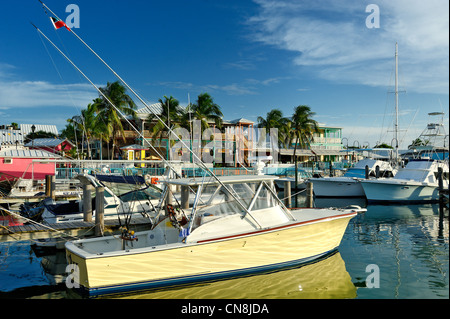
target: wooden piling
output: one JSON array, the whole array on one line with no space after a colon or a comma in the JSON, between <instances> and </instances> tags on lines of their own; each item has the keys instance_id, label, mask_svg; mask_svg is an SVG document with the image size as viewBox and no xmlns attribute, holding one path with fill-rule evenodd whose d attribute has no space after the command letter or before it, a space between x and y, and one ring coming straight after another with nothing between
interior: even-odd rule
<instances>
[{"instance_id":1,"label":"wooden piling","mask_svg":"<svg viewBox=\"0 0 450 319\"><path fill-rule=\"evenodd\" d=\"M314 202L313 187L313 183L310 181L311 182L307 183L306 194L306 207L309 208L313 208L314 206Z\"/></svg>"},{"instance_id":2,"label":"wooden piling","mask_svg":"<svg viewBox=\"0 0 450 319\"><path fill-rule=\"evenodd\" d=\"M46 197L51 197L49 198L55 199L55 176L53 175L46 175L45 181L46 179L45 189Z\"/></svg>"},{"instance_id":3,"label":"wooden piling","mask_svg":"<svg viewBox=\"0 0 450 319\"><path fill-rule=\"evenodd\" d=\"M289 181L285 181L284 184L284 188L285 206L289 208L290 208L292 204L291 195L291 182Z\"/></svg>"},{"instance_id":4,"label":"wooden piling","mask_svg":"<svg viewBox=\"0 0 450 319\"><path fill-rule=\"evenodd\" d=\"M87 222L91 222L92 220L92 194L93 186L89 185L83 185L83 213L84 221Z\"/></svg>"},{"instance_id":5,"label":"wooden piling","mask_svg":"<svg viewBox=\"0 0 450 319\"><path fill-rule=\"evenodd\" d=\"M104 187L97 187L96 189L96 193L95 222L95 236L103 236L104 232Z\"/></svg>"}]
</instances>

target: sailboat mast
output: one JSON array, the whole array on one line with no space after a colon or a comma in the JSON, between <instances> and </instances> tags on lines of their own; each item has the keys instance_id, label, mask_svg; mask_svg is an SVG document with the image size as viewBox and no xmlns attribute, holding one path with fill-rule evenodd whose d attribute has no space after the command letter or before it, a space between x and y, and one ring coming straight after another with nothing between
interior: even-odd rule
<instances>
[{"instance_id":1,"label":"sailboat mast","mask_svg":"<svg viewBox=\"0 0 450 319\"><path fill-rule=\"evenodd\" d=\"M399 100L398 81L398 44L396 41L395 52L395 124L394 131L396 144L395 149L395 159L397 165L398 163L398 134L399 129L398 126L398 104Z\"/></svg>"}]
</instances>

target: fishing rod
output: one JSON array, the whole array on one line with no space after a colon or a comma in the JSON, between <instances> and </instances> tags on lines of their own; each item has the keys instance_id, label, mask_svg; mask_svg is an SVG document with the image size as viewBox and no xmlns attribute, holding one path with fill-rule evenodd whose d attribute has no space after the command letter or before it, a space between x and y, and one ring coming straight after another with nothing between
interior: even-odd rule
<instances>
[{"instance_id":1,"label":"fishing rod","mask_svg":"<svg viewBox=\"0 0 450 319\"><path fill-rule=\"evenodd\" d=\"M30 22L36 29L54 48L83 76L105 99L127 122L130 126L134 128L136 132L140 135L141 133L135 129L133 125L131 123L114 104L92 81L90 79L81 69L79 69L77 65L62 52L60 48L53 43L39 28L31 22ZM162 159L169 167L171 167L170 163L169 163L165 160L163 158L159 153L153 146L154 145L149 144L150 146ZM175 170L172 171L176 172Z\"/></svg>"},{"instance_id":2,"label":"fishing rod","mask_svg":"<svg viewBox=\"0 0 450 319\"><path fill-rule=\"evenodd\" d=\"M43 37L65 58L102 96L118 113L138 134L143 140L147 140L144 137L125 116L114 104L90 79L75 63L62 52L60 48L53 43L37 26L30 22ZM201 163L204 168L230 195L238 204L251 218L256 224L259 228L263 228L258 222L252 215L245 205L240 201L237 195L233 194L234 190L232 191L205 165L195 154L190 148L188 148L195 158ZM149 146L156 152L167 166L178 176L180 176L167 160L163 159L163 158L155 148L147 141L146 141ZM169 132L176 136L170 128L166 124L165 126L171 131ZM162 120L158 117L159 121L165 124ZM183 140L179 139L181 142Z\"/></svg>"},{"instance_id":3,"label":"fishing rod","mask_svg":"<svg viewBox=\"0 0 450 319\"><path fill-rule=\"evenodd\" d=\"M97 58L119 79L150 111L154 116L155 114L156 119L162 123L164 127L168 130L169 134L174 134L181 144L189 150L195 160L194 163L203 169L221 185L233 198L246 213L252 217L260 228L262 228L260 224L254 218L246 207L242 204L237 195L234 194L234 190L230 190L206 165L193 151L183 140L176 135L173 131L147 104L111 67L80 37L71 29L64 25L67 30L76 36ZM61 20L49 7L40 0L37 0L42 4L44 8L48 9L58 20ZM144 141L146 139L143 137Z\"/></svg>"}]
</instances>

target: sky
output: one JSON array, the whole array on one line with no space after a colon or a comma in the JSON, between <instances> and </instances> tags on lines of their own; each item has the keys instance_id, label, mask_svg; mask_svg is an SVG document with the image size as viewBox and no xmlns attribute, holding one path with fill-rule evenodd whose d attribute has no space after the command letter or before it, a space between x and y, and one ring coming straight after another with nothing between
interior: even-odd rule
<instances>
[{"instance_id":1,"label":"sky","mask_svg":"<svg viewBox=\"0 0 450 319\"><path fill-rule=\"evenodd\" d=\"M393 145L395 43L398 42L399 76L399 107L400 147L405 148L423 131L430 120L428 112L445 112L444 124L448 135L449 81L449 0L313 0L252 0L127 0L45 0L46 5L64 21L75 22L70 5L75 4L79 10L79 25L72 29L101 56L147 103L155 103L165 95L175 97L183 105L194 102L200 93L208 92L221 108L226 120L245 118L256 122L258 116L265 117L270 110L278 108L289 118L297 105L308 105L315 114L314 119L324 125L343 128L343 136L349 145L374 147L379 142ZM118 79L66 29L55 30L38 0L3 1L0 16L0 124L54 124L62 131L68 119L79 114L99 93L43 38L29 22L33 23L72 59L77 66L99 87Z\"/></svg>"}]
</instances>

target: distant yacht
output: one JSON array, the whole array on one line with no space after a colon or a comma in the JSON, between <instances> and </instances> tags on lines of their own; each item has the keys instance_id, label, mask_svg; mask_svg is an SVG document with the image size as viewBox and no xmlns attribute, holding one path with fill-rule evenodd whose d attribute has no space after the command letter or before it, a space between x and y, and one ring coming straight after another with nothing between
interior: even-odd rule
<instances>
[{"instance_id":1,"label":"distant yacht","mask_svg":"<svg viewBox=\"0 0 450 319\"><path fill-rule=\"evenodd\" d=\"M340 177L310 178L309 181L313 183L314 196L319 197L364 197L365 195L360 182L366 177L366 165L368 168L368 177L392 177L394 173L392 166L388 162L367 158L356 163L354 167L348 169L344 176Z\"/></svg>"}]
</instances>

